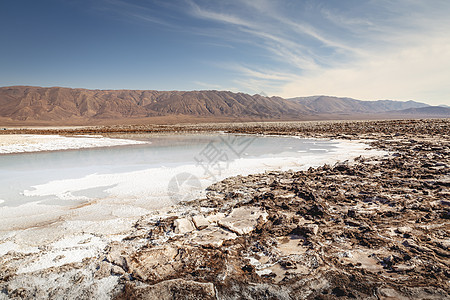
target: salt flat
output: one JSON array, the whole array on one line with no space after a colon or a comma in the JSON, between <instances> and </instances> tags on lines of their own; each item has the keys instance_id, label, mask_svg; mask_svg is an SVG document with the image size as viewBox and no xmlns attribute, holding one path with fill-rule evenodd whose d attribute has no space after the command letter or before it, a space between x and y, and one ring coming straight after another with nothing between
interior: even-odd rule
<instances>
[{"instance_id":1,"label":"salt flat","mask_svg":"<svg viewBox=\"0 0 450 300\"><path fill-rule=\"evenodd\" d=\"M86 148L105 147L126 145L141 144L146 142L121 139L114 139L101 136L85 136L87 135L70 137L55 135L0 135L0 154L16 153L31 152L48 151L65 150Z\"/></svg>"},{"instance_id":2,"label":"salt flat","mask_svg":"<svg viewBox=\"0 0 450 300\"><path fill-rule=\"evenodd\" d=\"M164 177L186 171L207 185L208 181L201 167L192 162L192 155L202 153L209 140L195 139L196 148L186 145L173 152L180 143L176 138L165 138L166 142L155 151L156 156L140 152L148 145L6 155L0 156L4 180L14 183L11 177L30 174L46 168L55 170L54 177L47 173L37 182L18 186L25 201L15 205L8 193L1 195L0 214L1 225L22 225L0 231L0 260L4 279L0 284L10 294L17 291L29 295L52 292L61 295L87 293L97 299L98 294L109 295L163 289L168 285L187 290L189 284L199 286L203 283L191 282L193 272L213 286L213 293L229 294L228 283L256 294L254 282L260 279L273 295L277 295L278 288L295 289L295 295L317 289L317 294L350 293L349 289L342 290L343 283L360 299L373 294L372 283L384 287L376 292L381 295L397 295L399 280L407 280L400 286L411 286L408 292L423 298L431 293L445 299L446 262L428 254L432 251L443 257L447 254L446 230L448 211L443 200L446 195L448 162L448 121L364 122L319 124L312 128L310 123L294 131L288 124L287 131L300 135L326 138L331 145L321 139L310 139L301 147L293 147L294 137L271 137L259 141L273 141L273 147L263 143L260 148L267 152L255 157L248 148L242 156L226 163L228 169L214 179L220 182L209 186L208 192L180 205L166 206L160 196L145 199L142 195L156 195L157 190L168 192ZM43 219L33 226L24 226L27 212ZM258 128L259 132L284 133L284 128ZM92 198L75 207L72 196ZM179 185L177 192L183 196L190 185ZM300 289L290 285L305 279L309 281ZM430 240L414 237L419 232L432 236ZM98 185L103 193L100 198L92 188ZM54 212L53 219L45 221L45 213ZM432 272L440 280L428 278L424 274ZM179 159L171 164L162 165L170 159ZM316 285L319 277L326 285ZM399 247L390 248L393 239ZM439 137L427 137L431 131ZM422 206L430 201L430 210ZM418 193L418 186L428 189ZM351 137L354 141L339 140ZM354 277L346 278L348 271ZM151 147L159 144L152 140ZM157 209L149 204L160 205Z\"/></svg>"},{"instance_id":3,"label":"salt flat","mask_svg":"<svg viewBox=\"0 0 450 300\"><path fill-rule=\"evenodd\" d=\"M25 135L2 138L10 143L12 150L39 149L55 150L58 146L65 147L128 144L136 144L130 147L107 148L88 150L3 155L0 160L3 167L0 171L0 197L3 201L0 205L0 255L12 250L25 253L43 245L51 245L59 240L73 237L82 232L99 236L106 241L128 232L137 219L156 210L160 211L182 200L191 200L205 196L205 189L210 185L229 176L245 175L273 170L304 169L326 163L330 164L362 155L377 155L379 151L366 151L367 145L352 141L308 140L291 137L259 137L238 157L228 147L228 160L212 167L209 173L195 160L212 143L218 147L227 147L222 140L230 135L186 135L152 136L142 139L143 134L135 136L138 140L111 139L100 137L70 137ZM170 186L170 182L180 174L190 174L197 185L186 182ZM238 140L241 144L250 137L241 135ZM70 251L65 251L65 257L71 256ZM82 246L91 248L90 243ZM72 247L81 247L75 243Z\"/></svg>"}]
</instances>

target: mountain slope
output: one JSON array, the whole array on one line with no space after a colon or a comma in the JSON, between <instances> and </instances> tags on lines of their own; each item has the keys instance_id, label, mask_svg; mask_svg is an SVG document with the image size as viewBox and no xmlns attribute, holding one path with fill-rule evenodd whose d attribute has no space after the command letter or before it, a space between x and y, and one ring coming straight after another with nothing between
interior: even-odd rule
<instances>
[{"instance_id":1,"label":"mountain slope","mask_svg":"<svg viewBox=\"0 0 450 300\"><path fill-rule=\"evenodd\" d=\"M401 110L397 110L388 112L389 114L406 115L428 116L439 117L450 117L450 108L446 107L438 106L430 106L426 107L416 108L412 108Z\"/></svg>"},{"instance_id":2,"label":"mountain slope","mask_svg":"<svg viewBox=\"0 0 450 300\"><path fill-rule=\"evenodd\" d=\"M206 117L253 117L270 118L295 117L304 110L299 104L276 97L267 97L222 91L194 91L190 92L170 91L112 90L93 90L62 88L56 87L52 88L30 87L19 86L0 88L0 117L6 117L15 120L46 120L83 119L143 118L152 116L183 115Z\"/></svg>"},{"instance_id":3,"label":"mountain slope","mask_svg":"<svg viewBox=\"0 0 450 300\"><path fill-rule=\"evenodd\" d=\"M422 103L411 101L406 102L386 100L370 101L324 96L301 97L289 99L223 91L188 91L120 90L94 90L54 87L50 88L19 86L0 88L0 119L5 124L100 124L135 121L148 122L148 117L165 124L170 118L171 122L234 120L303 120L365 118L402 117L447 117L450 109L445 107L435 107Z\"/></svg>"},{"instance_id":4,"label":"mountain slope","mask_svg":"<svg viewBox=\"0 0 450 300\"><path fill-rule=\"evenodd\" d=\"M288 100L302 105L307 109L316 113L323 114L336 113L340 114L345 113L345 114L366 113L380 113L389 111L425 107L429 105L420 102L408 101L404 102L400 101L385 100L371 101L365 101L348 98L343 98L327 96L312 96L310 97L300 97L288 99Z\"/></svg>"}]
</instances>

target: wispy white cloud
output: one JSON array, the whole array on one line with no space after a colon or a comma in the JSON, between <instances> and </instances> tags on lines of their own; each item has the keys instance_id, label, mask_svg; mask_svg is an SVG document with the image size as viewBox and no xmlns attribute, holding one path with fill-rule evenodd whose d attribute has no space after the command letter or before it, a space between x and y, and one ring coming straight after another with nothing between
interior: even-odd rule
<instances>
[{"instance_id":1,"label":"wispy white cloud","mask_svg":"<svg viewBox=\"0 0 450 300\"><path fill-rule=\"evenodd\" d=\"M358 30L364 31L368 28L374 28L375 24L369 20L364 18L344 16L331 11L331 10L322 7L321 11L325 18L326 18L335 24L336 26L343 27L347 30L355 31Z\"/></svg>"},{"instance_id":2,"label":"wispy white cloud","mask_svg":"<svg viewBox=\"0 0 450 300\"><path fill-rule=\"evenodd\" d=\"M240 85L250 90L266 89L272 93L287 97L316 94L328 94L367 99L379 99L386 98L422 100L437 104L450 101L450 90L446 82L450 76L450 39L448 35L450 24L448 17L450 10L450 2L437 1L438 7L426 4L422 1L405 0L370 3L374 11L360 16L345 12L342 8L338 10L321 6L317 10L317 23L326 21L339 28L342 37L332 36L333 32L324 32L313 24L293 20L270 2L265 0L253 1L240 0L240 3L254 9L260 14L260 19L250 18L254 21L241 22L242 16L227 17L233 25L244 25L239 31L262 41L259 46L271 53L276 61L283 60L295 68L284 71L280 65L274 64L273 70L256 66L234 68L241 73ZM322 47L327 47L337 54L328 56L320 53ZM313 45L304 37L314 40L319 46ZM235 11L236 16L241 12Z\"/></svg>"},{"instance_id":3,"label":"wispy white cloud","mask_svg":"<svg viewBox=\"0 0 450 300\"><path fill-rule=\"evenodd\" d=\"M293 19L280 10L278 5L274 5L274 2L270 2L266 0L251 1L239 0L244 4L256 10L265 17L266 20L272 20L269 24L278 23L279 27L285 31L293 31L301 35L305 35L320 42L325 46L344 49L348 51L354 51L357 49L347 46L346 44L332 36L328 36L313 25L303 22L299 19ZM265 24L260 24L261 31L266 30ZM300 36L290 36L294 39L298 39ZM318 11L322 11L321 7Z\"/></svg>"},{"instance_id":4,"label":"wispy white cloud","mask_svg":"<svg viewBox=\"0 0 450 300\"><path fill-rule=\"evenodd\" d=\"M207 89L211 89L220 90L224 89L224 87L220 85L216 84L206 83L208 82L197 81L193 81L194 84L199 87L203 89L205 88Z\"/></svg>"},{"instance_id":5,"label":"wispy white cloud","mask_svg":"<svg viewBox=\"0 0 450 300\"><path fill-rule=\"evenodd\" d=\"M168 28L178 28L178 25L173 20L169 20L163 16L159 14L157 10L153 10L144 5L145 1L141 4L143 5L127 2L123 0L103 0L100 5L96 6L97 9L112 11L118 16L127 20L134 21L142 21L161 25ZM166 4L157 1L159 6L163 6Z\"/></svg>"},{"instance_id":6,"label":"wispy white cloud","mask_svg":"<svg viewBox=\"0 0 450 300\"><path fill-rule=\"evenodd\" d=\"M292 74L288 73L285 73L277 72L273 70L260 70L254 69L240 65L232 65L228 67L239 72L247 77L260 79L267 80L271 80L285 82L291 80L292 80Z\"/></svg>"},{"instance_id":7,"label":"wispy white cloud","mask_svg":"<svg viewBox=\"0 0 450 300\"><path fill-rule=\"evenodd\" d=\"M450 20L446 17L450 11L450 3L439 1L442 7L424 6L423 1L400 1L394 5L386 6L394 19L378 19L374 16L369 22L371 29L376 26L376 30L368 30L357 33L365 35L362 45L363 51L344 64L337 64L312 72L301 78L294 79L283 87L279 94L286 97L302 95L321 94L327 94L366 99L394 99L426 101L431 104L450 103L450 87L447 82L450 77L450 37L448 33L450 29Z\"/></svg>"},{"instance_id":8,"label":"wispy white cloud","mask_svg":"<svg viewBox=\"0 0 450 300\"><path fill-rule=\"evenodd\" d=\"M249 62L236 56L233 61L227 56L228 63L215 63L222 69L232 70L236 77L232 82L246 91L264 91L273 95L289 97L316 94L328 94L367 99L390 98L423 100L432 103L449 102L450 91L446 82L450 76L450 17L450 0L433 0L432 3L419 0L370 0L357 2L345 1L313 1L225 0L213 4L204 0L177 0L177 14L203 22L179 24L154 12L143 4L138 6L130 4L122 0L106 0L132 17L166 26L177 26L176 30L205 37L204 42L213 45L224 45L234 51L244 45L251 47L262 59ZM223 85L205 83L204 79L193 83L199 86L218 88Z\"/></svg>"},{"instance_id":9,"label":"wispy white cloud","mask_svg":"<svg viewBox=\"0 0 450 300\"><path fill-rule=\"evenodd\" d=\"M266 32L250 29L243 29L242 31L256 37L262 38L263 42L257 43L257 46L265 48L264 50L271 53L272 59L280 61L295 66L300 69L315 69L318 67L317 62L321 60L314 55L309 53L308 49L302 45L294 42L272 34Z\"/></svg>"},{"instance_id":10,"label":"wispy white cloud","mask_svg":"<svg viewBox=\"0 0 450 300\"><path fill-rule=\"evenodd\" d=\"M271 80L267 80L255 78L247 78L243 80L241 79L237 79L233 80L234 84L239 87L238 91L242 91L244 88L247 93L254 94L264 92L264 94L271 94L271 90L272 91L278 87L277 83Z\"/></svg>"},{"instance_id":11,"label":"wispy white cloud","mask_svg":"<svg viewBox=\"0 0 450 300\"><path fill-rule=\"evenodd\" d=\"M345 67L324 69L304 77L294 79L284 85L279 94L285 97L292 97L300 95L312 95L323 94L345 96L369 100L380 99L416 100L426 101L432 104L450 103L450 87L447 82L450 77L450 38L445 39L429 39L422 45L400 49L394 52L384 53L372 53L364 58L349 64Z\"/></svg>"},{"instance_id":12,"label":"wispy white cloud","mask_svg":"<svg viewBox=\"0 0 450 300\"><path fill-rule=\"evenodd\" d=\"M288 65L297 69L297 72L305 72L319 69L319 65L330 65L334 57L329 57L316 53L308 43L308 39L312 39L321 47L327 47L335 52L344 51L353 52L357 52L359 49L350 47L339 41L326 37L312 26L298 21L293 21L281 13L278 8L268 1L263 0L255 1L247 1L241 0L233 3L241 8L224 12L222 11L215 12L207 9L203 9L192 1L189 2L192 8L191 13L194 17L201 18L228 24L233 26L228 34L232 41L234 35L238 42L242 42L241 34L248 36L245 42L251 43L255 46L270 54L270 59L282 64ZM248 72L242 72L243 77L248 78ZM261 66L255 66L254 69L259 69Z\"/></svg>"},{"instance_id":13,"label":"wispy white cloud","mask_svg":"<svg viewBox=\"0 0 450 300\"><path fill-rule=\"evenodd\" d=\"M222 22L227 24L240 26L251 27L250 23L236 16L236 15L213 11L202 8L193 1L187 1L191 7L191 12L193 16L218 22Z\"/></svg>"}]
</instances>

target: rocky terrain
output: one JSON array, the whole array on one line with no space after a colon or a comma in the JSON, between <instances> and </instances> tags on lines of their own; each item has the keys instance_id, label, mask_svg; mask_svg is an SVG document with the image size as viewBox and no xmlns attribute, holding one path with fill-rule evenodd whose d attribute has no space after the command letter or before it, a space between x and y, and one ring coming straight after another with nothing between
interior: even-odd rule
<instances>
[{"instance_id":1,"label":"rocky terrain","mask_svg":"<svg viewBox=\"0 0 450 300\"><path fill-rule=\"evenodd\" d=\"M257 119L264 120L306 120L396 118L404 116L410 118L425 117L450 117L450 108L433 106L413 101L391 101L387 100L371 101L363 101L347 98L320 96L285 99L278 97L268 97L257 94L253 95L223 91L187 91L121 90L94 90L54 87L48 88L24 86L0 87L0 122L3 126L10 125L82 125L129 124L207 122L219 122L240 120L249 121Z\"/></svg>"},{"instance_id":2,"label":"rocky terrain","mask_svg":"<svg viewBox=\"0 0 450 300\"><path fill-rule=\"evenodd\" d=\"M75 263L29 273L16 273L17 269L31 259L33 254L9 253L0 258L0 298L50 298L179 299L442 299L450 298L450 155L450 119L436 120L353 122L237 124L228 131L267 134L284 134L322 138L369 139L370 146L387 151L384 157L363 158L299 172L277 172L229 178L208 188L207 198L180 204L140 219L124 239L108 244L102 255Z\"/></svg>"}]
</instances>

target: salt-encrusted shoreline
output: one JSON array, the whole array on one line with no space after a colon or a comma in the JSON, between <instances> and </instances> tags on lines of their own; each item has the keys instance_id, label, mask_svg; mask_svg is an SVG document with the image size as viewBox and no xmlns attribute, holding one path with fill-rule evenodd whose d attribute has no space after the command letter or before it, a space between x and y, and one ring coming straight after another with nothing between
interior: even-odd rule
<instances>
[{"instance_id":1,"label":"salt-encrusted shoreline","mask_svg":"<svg viewBox=\"0 0 450 300\"><path fill-rule=\"evenodd\" d=\"M70 150L88 148L92 148L118 146L129 145L144 144L147 142L123 139L110 138L97 135L95 136L87 136L85 135L81 136L69 137L57 135L39 135L17 134L13 134L11 135L0 135L0 154L6 154L32 152L66 150Z\"/></svg>"},{"instance_id":2,"label":"salt-encrusted shoreline","mask_svg":"<svg viewBox=\"0 0 450 300\"><path fill-rule=\"evenodd\" d=\"M305 134L290 127L272 127L240 129L236 132L275 133L335 138L372 139L371 146L393 153L383 158L362 158L353 163L342 163L299 172L269 172L265 174L233 177L211 186L206 197L142 218L127 237L108 244L98 257L86 258L81 262L64 264L64 241L57 245L62 248L43 257L49 262L63 262L51 268L28 273L17 271L38 262L34 256L11 252L0 258L0 298L71 297L133 299L147 298L174 299L186 297L208 299L266 298L289 299L296 298L333 299L338 297L368 299L440 299L449 297L449 208L449 142L450 120L428 121L351 122L306 128ZM79 237L79 250L85 245L101 246L102 242L93 235Z\"/></svg>"},{"instance_id":3,"label":"salt-encrusted shoreline","mask_svg":"<svg viewBox=\"0 0 450 300\"><path fill-rule=\"evenodd\" d=\"M58 180L35 186L31 189L22 191L25 196L51 196L58 197L62 203L69 199L77 199L81 201L82 196L74 196L77 192L98 187L111 186L106 192L110 195L100 200L86 199L81 207L76 207L56 205L46 205L35 202L31 202L17 206L0 208L0 216L2 220L0 227L0 256L11 250L19 252L27 252L30 247L39 247L42 243L38 237L44 238L49 250L54 242L63 237L64 239L75 234L80 230L104 236L106 240L122 232L126 232L139 217L148 213L155 209L159 210L174 203L169 197L167 185L170 179L177 174L188 172L196 176L204 189L213 182L210 178L205 180L203 167L192 165L186 165L173 168L155 168L117 174L91 174L83 178ZM239 174L244 175L263 172L267 170L286 170L290 169L299 170L319 166L324 163L332 164L342 160L352 159L360 155L372 156L385 154L383 152L367 149L367 145L356 141L336 141L335 149L326 154L318 154L301 159L293 157L240 159L229 163L227 169L221 172L220 179ZM204 191L181 190L177 193L183 192L183 198L195 199L196 195L204 196ZM54 266L68 261L69 251L65 251L66 260L59 260L58 264L42 265L41 268ZM108 226L115 221L123 226ZM6 244L4 237L7 230L11 231L7 235ZM152 190L148 186L148 182L152 182ZM42 224L52 224L51 228ZM46 236L41 235L43 228ZM77 223L75 227L71 225Z\"/></svg>"}]
</instances>

